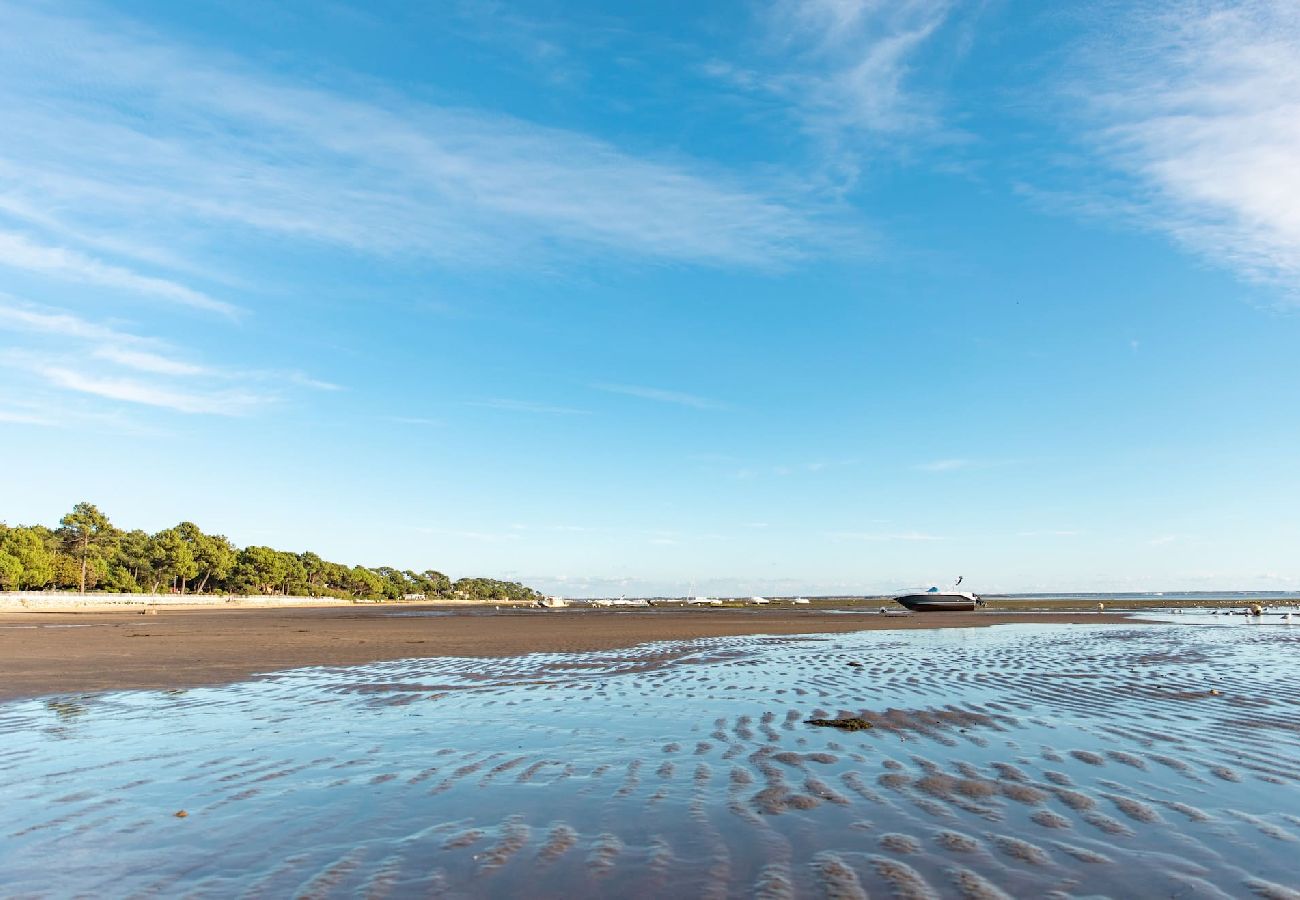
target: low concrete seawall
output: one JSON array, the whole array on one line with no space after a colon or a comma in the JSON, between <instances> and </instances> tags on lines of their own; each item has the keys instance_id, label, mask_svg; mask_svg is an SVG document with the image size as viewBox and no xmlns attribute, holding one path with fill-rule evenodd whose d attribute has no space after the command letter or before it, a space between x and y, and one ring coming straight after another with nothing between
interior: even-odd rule
<instances>
[{"instance_id":1,"label":"low concrete seawall","mask_svg":"<svg viewBox=\"0 0 1300 900\"><path fill-rule=\"evenodd\" d=\"M23 592L0 592L0 613L17 612L53 612L139 610L154 607L185 608L238 608L261 607L328 606L352 605L352 601L325 597L262 595L212 595L80 593L55 591L27 591Z\"/></svg>"},{"instance_id":2,"label":"low concrete seawall","mask_svg":"<svg viewBox=\"0 0 1300 900\"><path fill-rule=\"evenodd\" d=\"M435 598L416 601L396 600L354 600L323 597L267 595L213 595L81 593L61 591L25 591L21 592L0 592L0 613L105 612L127 610L142 611L146 609L229 609L252 608L330 607L360 605L477 607L495 606L504 607L532 606L526 601L468 601L463 599Z\"/></svg>"}]
</instances>

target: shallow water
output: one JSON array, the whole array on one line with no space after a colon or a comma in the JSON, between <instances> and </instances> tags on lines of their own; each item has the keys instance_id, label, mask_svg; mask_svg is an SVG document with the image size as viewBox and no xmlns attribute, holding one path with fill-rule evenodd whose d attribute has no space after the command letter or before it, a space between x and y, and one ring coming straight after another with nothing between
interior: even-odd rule
<instances>
[{"instance_id":1,"label":"shallow water","mask_svg":"<svg viewBox=\"0 0 1300 900\"><path fill-rule=\"evenodd\" d=\"M0 894L7 896L621 896L1047 896L1292 896L1300 876L1300 687L1294 673L1300 628L1177 624L1138 626L1021 626L783 638L727 638L595 654L407 661L344 669L305 669L226 688L66 697L0 705ZM804 719L861 715L876 726L853 734L806 725Z\"/></svg>"}]
</instances>

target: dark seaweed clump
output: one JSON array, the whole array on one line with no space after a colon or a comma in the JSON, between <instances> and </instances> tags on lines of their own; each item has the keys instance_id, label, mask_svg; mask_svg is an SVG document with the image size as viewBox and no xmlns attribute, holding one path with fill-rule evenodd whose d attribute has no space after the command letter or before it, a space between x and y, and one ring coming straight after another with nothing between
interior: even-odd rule
<instances>
[{"instance_id":1,"label":"dark seaweed clump","mask_svg":"<svg viewBox=\"0 0 1300 900\"><path fill-rule=\"evenodd\" d=\"M833 727L848 731L858 731L870 729L874 727L872 723L859 717L848 717L836 719L814 718L805 720L805 724L821 727Z\"/></svg>"}]
</instances>

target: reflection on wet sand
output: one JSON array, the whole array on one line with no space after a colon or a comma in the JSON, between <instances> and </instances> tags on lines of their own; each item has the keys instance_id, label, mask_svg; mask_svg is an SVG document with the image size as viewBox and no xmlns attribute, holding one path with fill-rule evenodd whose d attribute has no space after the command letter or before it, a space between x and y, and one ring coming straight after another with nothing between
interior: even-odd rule
<instances>
[{"instance_id":1,"label":"reflection on wet sand","mask_svg":"<svg viewBox=\"0 0 1300 900\"><path fill-rule=\"evenodd\" d=\"M0 879L6 893L55 896L136 894L348 896L860 896L1233 895L1297 897L1294 858L1300 840L1300 689L1289 675L1300 634L1286 629L1110 625L846 634L817 639L740 637L582 655L542 654L504 659L433 659L291 672L253 683L169 693L142 691L0 705ZM863 719L860 731L812 726L807 719Z\"/></svg>"}]
</instances>

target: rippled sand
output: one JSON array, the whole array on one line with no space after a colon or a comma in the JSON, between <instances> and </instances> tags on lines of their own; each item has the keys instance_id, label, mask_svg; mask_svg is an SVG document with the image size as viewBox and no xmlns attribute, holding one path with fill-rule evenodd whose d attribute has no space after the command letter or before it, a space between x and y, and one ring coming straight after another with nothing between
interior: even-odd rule
<instances>
[{"instance_id":1,"label":"rippled sand","mask_svg":"<svg viewBox=\"0 0 1300 900\"><path fill-rule=\"evenodd\" d=\"M822 638L728 638L596 654L407 661L344 669L307 669L232 687L18 702L0 706L0 894L30 896L503 896L1018 897L1058 895L1300 897L1300 684L1293 676L1300 629L1173 625L1034 627L839 635ZM853 733L807 725L807 718L862 717L874 727Z\"/></svg>"}]
</instances>

